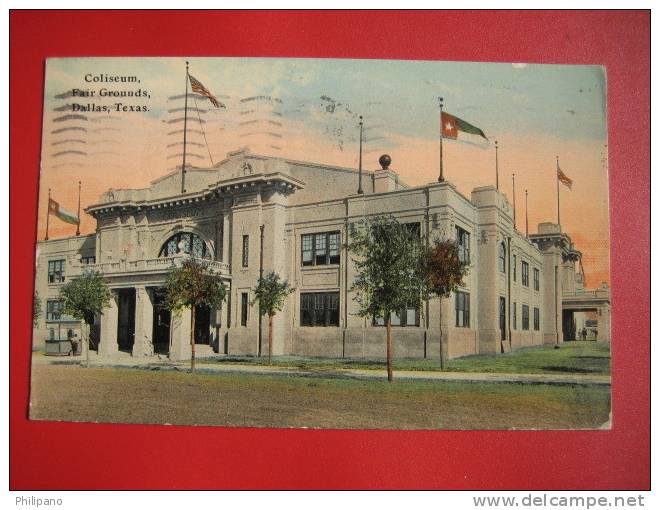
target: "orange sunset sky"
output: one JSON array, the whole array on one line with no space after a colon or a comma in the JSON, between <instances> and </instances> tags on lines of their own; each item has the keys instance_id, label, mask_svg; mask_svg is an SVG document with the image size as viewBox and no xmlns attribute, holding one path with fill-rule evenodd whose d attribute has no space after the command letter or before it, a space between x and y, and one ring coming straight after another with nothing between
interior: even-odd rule
<instances>
[{"instance_id":1,"label":"orange sunset sky","mask_svg":"<svg viewBox=\"0 0 660 510\"><path fill-rule=\"evenodd\" d=\"M438 96L444 96L445 110L482 129L491 142L488 146L448 141L444 143L444 176L468 197L473 187L495 184L495 138L499 144L500 189L512 200L512 173L516 174L517 228L525 232L524 190L528 188L530 234L541 221L557 222L555 156L559 155L561 168L573 181L572 190L561 186L561 224L583 254L583 263L589 288L609 281L609 233L607 155L606 74L601 66L577 66L365 60L190 58L190 72L226 105L217 110L206 101L188 104L204 111L204 131L209 144L191 145L189 163L202 168L220 160L229 152L248 145L256 153L356 168L358 157L358 115L365 116L364 168L378 169L378 157L385 152L392 156L392 167L408 185L419 185L437 180L439 163L439 121ZM182 163L175 155L182 149L171 121L179 115L177 102L167 98L185 93L185 58L87 58L48 60L46 70L38 235L44 239L48 193L66 209L76 213L78 181L82 181L81 208L96 202L100 194L110 188L142 188ZM262 95L278 99L273 105L277 119L270 136L276 143L257 143L255 137L246 136L245 123L251 104L240 99ZM49 238L74 235L76 227L50 217ZM135 76L139 82L121 83L86 81L96 76ZM148 97L99 97L101 89L147 93ZM71 111L71 103L109 107L108 113ZM147 107L147 112L114 111L116 102ZM94 232L95 220L82 212L81 233ZM189 129L200 129L194 110L188 117ZM94 92L94 96L72 95L73 90Z\"/></svg>"}]
</instances>

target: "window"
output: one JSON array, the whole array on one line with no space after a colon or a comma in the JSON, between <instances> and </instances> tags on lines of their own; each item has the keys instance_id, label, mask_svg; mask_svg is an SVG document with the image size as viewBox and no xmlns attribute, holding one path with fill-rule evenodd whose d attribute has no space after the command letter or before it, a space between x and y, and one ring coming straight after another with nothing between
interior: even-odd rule
<instances>
[{"instance_id":1,"label":"window","mask_svg":"<svg viewBox=\"0 0 660 510\"><path fill-rule=\"evenodd\" d=\"M65 259L59 260L52 260L48 261L48 283L59 283L64 282L65 278Z\"/></svg>"},{"instance_id":2,"label":"window","mask_svg":"<svg viewBox=\"0 0 660 510\"><path fill-rule=\"evenodd\" d=\"M456 226L456 237L458 249L459 260L465 264L470 264L470 234L466 231L460 227Z\"/></svg>"},{"instance_id":3,"label":"window","mask_svg":"<svg viewBox=\"0 0 660 510\"><path fill-rule=\"evenodd\" d=\"M249 264L249 235L243 235L242 242L242 267L246 268Z\"/></svg>"},{"instance_id":4,"label":"window","mask_svg":"<svg viewBox=\"0 0 660 510\"><path fill-rule=\"evenodd\" d=\"M249 304L248 293L241 293L241 326L247 326L248 318L248 308Z\"/></svg>"},{"instance_id":5,"label":"window","mask_svg":"<svg viewBox=\"0 0 660 510\"><path fill-rule=\"evenodd\" d=\"M411 235L412 237L416 238L420 238L421 236L421 226L419 222L412 222L410 223L405 223L404 226L408 231Z\"/></svg>"},{"instance_id":6,"label":"window","mask_svg":"<svg viewBox=\"0 0 660 510\"><path fill-rule=\"evenodd\" d=\"M468 293L462 292L458 291L460 292L456 292L455 305L455 323L456 327L461 327L468 328L470 325L470 318L469 314L470 310L470 297Z\"/></svg>"},{"instance_id":7,"label":"window","mask_svg":"<svg viewBox=\"0 0 660 510\"><path fill-rule=\"evenodd\" d=\"M523 304L522 307L522 329L525 330L529 330L529 306Z\"/></svg>"},{"instance_id":8,"label":"window","mask_svg":"<svg viewBox=\"0 0 660 510\"><path fill-rule=\"evenodd\" d=\"M63 307L63 302L59 300L48 300L46 304L46 321L57 321L61 320L62 313Z\"/></svg>"},{"instance_id":9,"label":"window","mask_svg":"<svg viewBox=\"0 0 660 510\"><path fill-rule=\"evenodd\" d=\"M539 292L540 288L540 272L538 268L534 268L533 271L533 276L534 290Z\"/></svg>"},{"instance_id":10,"label":"window","mask_svg":"<svg viewBox=\"0 0 660 510\"><path fill-rule=\"evenodd\" d=\"M533 326L535 331L538 331L540 328L540 309L535 307L533 310Z\"/></svg>"},{"instance_id":11,"label":"window","mask_svg":"<svg viewBox=\"0 0 660 510\"><path fill-rule=\"evenodd\" d=\"M84 265L91 265L95 264L96 260L95 256L82 256L80 260L81 264Z\"/></svg>"},{"instance_id":12,"label":"window","mask_svg":"<svg viewBox=\"0 0 660 510\"><path fill-rule=\"evenodd\" d=\"M211 252L202 238L194 233L186 232L180 232L169 238L163 245L159 253L159 257L170 257L178 255L187 254L197 258L210 259L212 258Z\"/></svg>"},{"instance_id":13,"label":"window","mask_svg":"<svg viewBox=\"0 0 660 510\"><path fill-rule=\"evenodd\" d=\"M512 329L515 330L517 329L517 303L515 302L513 303L512 316Z\"/></svg>"},{"instance_id":14,"label":"window","mask_svg":"<svg viewBox=\"0 0 660 510\"><path fill-rule=\"evenodd\" d=\"M339 326L339 292L331 292L329 293L302 293L300 296L300 322L301 326L323 327L335 326Z\"/></svg>"},{"instance_id":15,"label":"window","mask_svg":"<svg viewBox=\"0 0 660 510\"><path fill-rule=\"evenodd\" d=\"M308 234L301 235L302 261L303 266L336 264L340 263L340 232L324 232L326 233Z\"/></svg>"},{"instance_id":16,"label":"window","mask_svg":"<svg viewBox=\"0 0 660 510\"><path fill-rule=\"evenodd\" d=\"M419 326L419 311L418 307L407 307L396 312L391 313L390 318L392 326ZM383 317L375 317L373 321L373 326L385 326L385 321Z\"/></svg>"},{"instance_id":17,"label":"window","mask_svg":"<svg viewBox=\"0 0 660 510\"><path fill-rule=\"evenodd\" d=\"M513 255L513 260L512 267L513 265L512 277L514 282L518 281L517 280L517 256L515 255Z\"/></svg>"},{"instance_id":18,"label":"window","mask_svg":"<svg viewBox=\"0 0 660 510\"><path fill-rule=\"evenodd\" d=\"M499 246L499 270L502 274L506 272L506 249L504 243L502 242Z\"/></svg>"},{"instance_id":19,"label":"window","mask_svg":"<svg viewBox=\"0 0 660 510\"><path fill-rule=\"evenodd\" d=\"M522 261L521 269L522 279L522 284L527 287L529 287L529 265L526 261Z\"/></svg>"}]
</instances>

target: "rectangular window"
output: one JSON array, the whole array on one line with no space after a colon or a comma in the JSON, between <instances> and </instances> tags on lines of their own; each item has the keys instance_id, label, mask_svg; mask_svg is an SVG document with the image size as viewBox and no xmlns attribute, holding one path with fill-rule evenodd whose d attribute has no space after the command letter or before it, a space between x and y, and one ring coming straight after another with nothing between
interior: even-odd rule
<instances>
[{"instance_id":1,"label":"rectangular window","mask_svg":"<svg viewBox=\"0 0 660 510\"><path fill-rule=\"evenodd\" d=\"M59 283L64 282L65 278L65 259L59 260L52 260L48 261L48 283Z\"/></svg>"},{"instance_id":2,"label":"rectangular window","mask_svg":"<svg viewBox=\"0 0 660 510\"><path fill-rule=\"evenodd\" d=\"M515 330L517 329L517 303L515 302L513 303L512 316L512 329Z\"/></svg>"},{"instance_id":3,"label":"rectangular window","mask_svg":"<svg viewBox=\"0 0 660 510\"><path fill-rule=\"evenodd\" d=\"M314 234L306 234L302 236L302 265L304 266L313 265L314 261Z\"/></svg>"},{"instance_id":4,"label":"rectangular window","mask_svg":"<svg viewBox=\"0 0 660 510\"><path fill-rule=\"evenodd\" d=\"M513 281L516 282L517 280L517 256L515 255L513 255L513 275L512 273Z\"/></svg>"},{"instance_id":5,"label":"rectangular window","mask_svg":"<svg viewBox=\"0 0 660 510\"><path fill-rule=\"evenodd\" d=\"M398 326L402 327L411 326L419 326L420 315L418 307L408 307L395 312L391 313L391 326ZM383 317L376 317L373 321L373 326L385 326L385 321Z\"/></svg>"},{"instance_id":6,"label":"rectangular window","mask_svg":"<svg viewBox=\"0 0 660 510\"><path fill-rule=\"evenodd\" d=\"M421 224L418 222L411 222L409 223L405 223L404 226L414 238L420 238L421 236Z\"/></svg>"},{"instance_id":7,"label":"rectangular window","mask_svg":"<svg viewBox=\"0 0 660 510\"><path fill-rule=\"evenodd\" d=\"M327 237L325 234L315 235L315 265L326 265L328 262L328 249Z\"/></svg>"},{"instance_id":8,"label":"rectangular window","mask_svg":"<svg viewBox=\"0 0 660 510\"><path fill-rule=\"evenodd\" d=\"M529 265L526 261L522 261L521 271L522 277L522 285L529 287Z\"/></svg>"},{"instance_id":9,"label":"rectangular window","mask_svg":"<svg viewBox=\"0 0 660 510\"><path fill-rule=\"evenodd\" d=\"M248 293L241 293L241 326L247 326L248 318L248 312L249 300Z\"/></svg>"},{"instance_id":10,"label":"rectangular window","mask_svg":"<svg viewBox=\"0 0 660 510\"><path fill-rule=\"evenodd\" d=\"M499 243L498 252L498 260L499 270L502 274L506 272L506 248L504 242L500 242L502 243Z\"/></svg>"},{"instance_id":11,"label":"rectangular window","mask_svg":"<svg viewBox=\"0 0 660 510\"><path fill-rule=\"evenodd\" d=\"M458 250L459 260L465 264L470 264L470 234L465 230L460 227L456 226L456 239Z\"/></svg>"},{"instance_id":12,"label":"rectangular window","mask_svg":"<svg viewBox=\"0 0 660 510\"><path fill-rule=\"evenodd\" d=\"M242 250L242 267L247 268L249 263L249 235L243 235Z\"/></svg>"},{"instance_id":13,"label":"rectangular window","mask_svg":"<svg viewBox=\"0 0 660 510\"><path fill-rule=\"evenodd\" d=\"M529 306L523 304L522 307L522 329L525 330L529 330Z\"/></svg>"},{"instance_id":14,"label":"rectangular window","mask_svg":"<svg viewBox=\"0 0 660 510\"><path fill-rule=\"evenodd\" d=\"M325 232L314 234L305 234L301 236L302 265L305 266L319 265L340 264L340 232Z\"/></svg>"},{"instance_id":15,"label":"rectangular window","mask_svg":"<svg viewBox=\"0 0 660 510\"><path fill-rule=\"evenodd\" d=\"M59 300L48 300L46 304L46 321L56 321L61 320L62 311L63 307L63 302Z\"/></svg>"},{"instance_id":16,"label":"rectangular window","mask_svg":"<svg viewBox=\"0 0 660 510\"><path fill-rule=\"evenodd\" d=\"M340 260L340 237L338 232L328 234L329 259L329 264L339 264Z\"/></svg>"},{"instance_id":17,"label":"rectangular window","mask_svg":"<svg viewBox=\"0 0 660 510\"><path fill-rule=\"evenodd\" d=\"M96 260L95 256L82 256L80 260L82 265L90 265L95 264Z\"/></svg>"},{"instance_id":18,"label":"rectangular window","mask_svg":"<svg viewBox=\"0 0 660 510\"><path fill-rule=\"evenodd\" d=\"M455 305L455 323L456 327L460 327L467 328L470 326L470 295L467 293L458 291L460 292L456 292Z\"/></svg>"},{"instance_id":19,"label":"rectangular window","mask_svg":"<svg viewBox=\"0 0 660 510\"><path fill-rule=\"evenodd\" d=\"M535 307L533 310L533 322L534 330L537 331L540 329L540 309Z\"/></svg>"},{"instance_id":20,"label":"rectangular window","mask_svg":"<svg viewBox=\"0 0 660 510\"><path fill-rule=\"evenodd\" d=\"M534 290L539 292L540 288L540 272L538 268L534 268L533 271L533 276Z\"/></svg>"},{"instance_id":21,"label":"rectangular window","mask_svg":"<svg viewBox=\"0 0 660 510\"><path fill-rule=\"evenodd\" d=\"M300 296L300 322L301 326L323 327L335 326L339 326L339 292L330 292L328 293L302 293Z\"/></svg>"}]
</instances>

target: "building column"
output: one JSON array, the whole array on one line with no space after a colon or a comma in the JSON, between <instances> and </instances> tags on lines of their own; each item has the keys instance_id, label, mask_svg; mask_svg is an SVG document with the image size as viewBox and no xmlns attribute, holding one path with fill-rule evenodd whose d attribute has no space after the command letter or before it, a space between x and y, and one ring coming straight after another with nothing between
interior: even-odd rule
<instances>
[{"instance_id":1,"label":"building column","mask_svg":"<svg viewBox=\"0 0 660 510\"><path fill-rule=\"evenodd\" d=\"M191 330L190 326L191 316L191 308L185 308L177 312L172 312L171 323L171 343L169 351L169 358L173 361L177 361L190 359L191 355L190 334Z\"/></svg>"},{"instance_id":2,"label":"building column","mask_svg":"<svg viewBox=\"0 0 660 510\"><path fill-rule=\"evenodd\" d=\"M222 262L229 264L230 262L230 253L231 235L230 216L228 212L224 212L222 222L223 220L222 234L222 247L221 245Z\"/></svg>"},{"instance_id":3,"label":"building column","mask_svg":"<svg viewBox=\"0 0 660 510\"><path fill-rule=\"evenodd\" d=\"M608 304L599 308L597 331L598 333L597 338L597 342L610 343L611 341L611 332L610 309L610 305Z\"/></svg>"},{"instance_id":4,"label":"building column","mask_svg":"<svg viewBox=\"0 0 660 510\"><path fill-rule=\"evenodd\" d=\"M118 352L117 334L118 324L118 311L117 296L115 292L111 292L112 294L109 304L103 311L100 317L100 341L98 349L99 355L106 356L110 356Z\"/></svg>"},{"instance_id":5,"label":"building column","mask_svg":"<svg viewBox=\"0 0 660 510\"><path fill-rule=\"evenodd\" d=\"M153 304L150 293L144 286L136 286L135 291L136 295L135 314L135 330L134 343L132 353L133 357L152 356L154 352L153 345Z\"/></svg>"}]
</instances>

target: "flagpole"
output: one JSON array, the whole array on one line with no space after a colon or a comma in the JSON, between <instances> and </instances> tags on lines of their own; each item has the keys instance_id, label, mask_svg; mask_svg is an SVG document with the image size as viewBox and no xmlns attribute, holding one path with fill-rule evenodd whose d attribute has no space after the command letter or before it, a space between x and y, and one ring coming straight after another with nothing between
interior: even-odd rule
<instances>
[{"instance_id":1,"label":"flagpole","mask_svg":"<svg viewBox=\"0 0 660 510\"><path fill-rule=\"evenodd\" d=\"M444 182L443 169L443 127L442 123L443 103L443 97L438 97L439 102L440 114L440 136L439 143L440 165L440 172L438 182Z\"/></svg>"},{"instance_id":2,"label":"flagpole","mask_svg":"<svg viewBox=\"0 0 660 510\"><path fill-rule=\"evenodd\" d=\"M360 116L359 129L359 134L360 138L359 143L359 183L357 193L359 194L363 194L362 183L362 153L363 131L363 118L364 117Z\"/></svg>"},{"instance_id":3,"label":"flagpole","mask_svg":"<svg viewBox=\"0 0 660 510\"><path fill-rule=\"evenodd\" d=\"M495 140L495 156L496 176L496 189L499 190L499 179L498 158L498 142L499 141Z\"/></svg>"},{"instance_id":4,"label":"flagpole","mask_svg":"<svg viewBox=\"0 0 660 510\"><path fill-rule=\"evenodd\" d=\"M513 215L514 229L515 231L517 225L516 222L516 205L515 184L515 173L513 173L512 176L513 197Z\"/></svg>"},{"instance_id":5,"label":"flagpole","mask_svg":"<svg viewBox=\"0 0 660 510\"><path fill-rule=\"evenodd\" d=\"M186 156L187 132L187 115L188 93L189 71L189 63L190 62L186 61L186 68L185 89L184 112L184 126L183 149L183 157L181 179L181 193L185 193L186 189L185 190Z\"/></svg>"},{"instance_id":6,"label":"flagpole","mask_svg":"<svg viewBox=\"0 0 660 510\"><path fill-rule=\"evenodd\" d=\"M525 189L525 230L527 239L529 237L528 226L528 191L529 190Z\"/></svg>"},{"instance_id":7,"label":"flagpole","mask_svg":"<svg viewBox=\"0 0 660 510\"><path fill-rule=\"evenodd\" d=\"M76 236L80 236L80 215L81 195L81 181L79 181L78 200L78 214L77 212L78 220L76 232Z\"/></svg>"},{"instance_id":8,"label":"flagpole","mask_svg":"<svg viewBox=\"0 0 660 510\"><path fill-rule=\"evenodd\" d=\"M45 240L48 240L49 238L48 234L49 230L49 222L50 210L51 194L51 190L49 187L48 192L47 212L46 225L46 229Z\"/></svg>"},{"instance_id":9,"label":"flagpole","mask_svg":"<svg viewBox=\"0 0 660 510\"><path fill-rule=\"evenodd\" d=\"M561 230L560 215L560 198L559 193L560 195L559 182L559 169L558 156L556 156L556 170L557 192L557 223L560 228L560 232Z\"/></svg>"}]
</instances>

